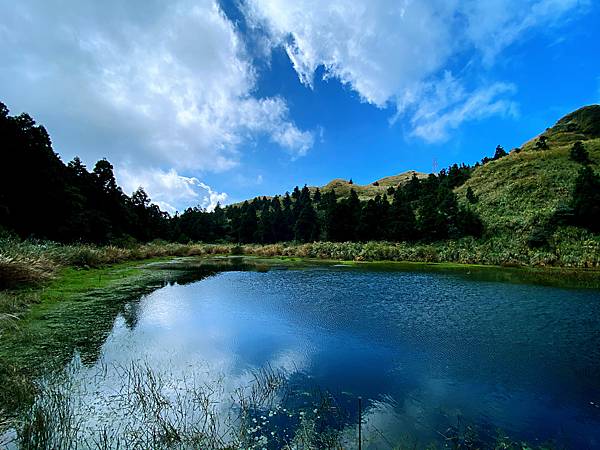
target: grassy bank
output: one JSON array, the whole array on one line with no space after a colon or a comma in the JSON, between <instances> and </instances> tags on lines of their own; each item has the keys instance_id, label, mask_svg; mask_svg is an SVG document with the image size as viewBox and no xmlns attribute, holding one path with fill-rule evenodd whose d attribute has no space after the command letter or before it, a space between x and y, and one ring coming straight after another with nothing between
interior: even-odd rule
<instances>
[{"instance_id":1,"label":"grassy bank","mask_svg":"<svg viewBox=\"0 0 600 450\"><path fill-rule=\"evenodd\" d=\"M251 244L247 245L190 243L184 244L157 242L124 248L112 246L67 245L45 242L18 241L10 239L0 240L0 332L21 316L29 304L41 301L40 296L52 295L49 290L40 291L39 286L46 286L61 274L69 274L68 279L96 279L96 272L91 271L126 262L183 256L202 256L234 254L264 257L306 258L345 261L401 261L405 262L466 264L537 268L600 269L600 237L575 228L563 228L557 232L549 246L533 249L508 237L499 237L479 240L472 238L432 243L352 242L281 243L267 245ZM83 293L93 287L83 284L79 287ZM87 269L79 274L78 269Z\"/></svg>"},{"instance_id":2,"label":"grassy bank","mask_svg":"<svg viewBox=\"0 0 600 450\"><path fill-rule=\"evenodd\" d=\"M73 267L58 267L51 272L52 280L42 284L25 286L17 290L0 292L1 321L0 319L0 410L15 411L22 405L29 404L35 393L31 381L43 372L63 367L72 357L75 348L79 351L83 361L92 361L97 357L100 347L110 330L117 314L127 314L124 308L126 303L163 285L175 276L164 271L149 270L139 262L121 262L108 267L83 270Z\"/></svg>"},{"instance_id":3,"label":"grassy bank","mask_svg":"<svg viewBox=\"0 0 600 450\"><path fill-rule=\"evenodd\" d=\"M405 261L435 263L483 264L488 265L544 267L600 268L600 237L575 227L563 227L555 233L546 247L531 248L507 235L484 239L467 238L429 243L363 242L331 242L259 244L211 244L195 243L183 244L160 242L141 244L126 248L112 246L66 245L48 242L34 242L9 239L0 240L0 290L27 284L43 282L53 278L60 269L65 267L94 268L127 261L176 256L200 256L226 254L240 254L260 256L278 256L340 260L367 261Z\"/></svg>"}]
</instances>

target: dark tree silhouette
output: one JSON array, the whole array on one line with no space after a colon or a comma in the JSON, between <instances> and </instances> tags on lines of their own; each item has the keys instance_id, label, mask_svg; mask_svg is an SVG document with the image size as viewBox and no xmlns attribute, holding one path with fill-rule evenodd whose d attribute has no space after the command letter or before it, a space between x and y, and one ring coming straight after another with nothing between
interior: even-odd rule
<instances>
[{"instance_id":1,"label":"dark tree silhouette","mask_svg":"<svg viewBox=\"0 0 600 450\"><path fill-rule=\"evenodd\" d=\"M496 160L497 160L503 157L507 156L507 153L501 145L498 145L496 148L495 153L493 159Z\"/></svg>"},{"instance_id":2,"label":"dark tree silhouette","mask_svg":"<svg viewBox=\"0 0 600 450\"><path fill-rule=\"evenodd\" d=\"M583 164L589 164L590 162L589 155L584 145L581 141L576 141L573 145L570 151L570 159L576 162Z\"/></svg>"},{"instance_id":3,"label":"dark tree silhouette","mask_svg":"<svg viewBox=\"0 0 600 450\"><path fill-rule=\"evenodd\" d=\"M575 224L588 229L593 232L600 232L600 176L594 173L593 169L589 166L583 166L580 170L576 179L573 194L572 206L574 215Z\"/></svg>"},{"instance_id":4,"label":"dark tree silhouette","mask_svg":"<svg viewBox=\"0 0 600 450\"><path fill-rule=\"evenodd\" d=\"M471 186L468 186L467 189L466 194L466 198L469 203L473 204L477 203L478 199L479 198L475 195Z\"/></svg>"},{"instance_id":5,"label":"dark tree silhouette","mask_svg":"<svg viewBox=\"0 0 600 450\"><path fill-rule=\"evenodd\" d=\"M90 173L78 156L65 165L55 153L46 130L26 114L10 116L7 107L0 102L0 227L24 237L46 238L65 242L74 241L127 243L133 240L146 241L159 238L178 242L199 241L209 242L268 243L296 240L303 242L325 239L334 241L377 240L387 239L399 241L429 240L454 238L469 234L479 236L482 232L481 222L473 211L459 207L453 190L470 178L472 167L455 164L423 180L414 175L406 184L387 188L387 194L365 201L360 200L355 190L351 189L348 198L338 199L334 190L322 192L317 188L312 195L307 186L271 199L260 197L223 208L218 204L212 213L201 207L189 208L171 217L154 204L142 187L129 196L117 185L112 164L106 159L98 160ZM573 210L579 224L592 229L597 217L597 179L589 170L578 177ZM472 204L476 199L469 186L466 199Z\"/></svg>"},{"instance_id":6,"label":"dark tree silhouette","mask_svg":"<svg viewBox=\"0 0 600 450\"><path fill-rule=\"evenodd\" d=\"M535 146L537 150L545 150L549 149L549 146L547 142L547 137L543 135L541 136L540 136L536 142Z\"/></svg>"}]
</instances>

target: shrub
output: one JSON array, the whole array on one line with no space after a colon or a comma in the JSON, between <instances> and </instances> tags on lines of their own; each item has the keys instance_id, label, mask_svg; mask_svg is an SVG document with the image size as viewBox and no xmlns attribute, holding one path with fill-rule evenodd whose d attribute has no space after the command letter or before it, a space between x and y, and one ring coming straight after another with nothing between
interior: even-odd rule
<instances>
[{"instance_id":1,"label":"shrub","mask_svg":"<svg viewBox=\"0 0 600 450\"><path fill-rule=\"evenodd\" d=\"M542 135L543 136L540 136L536 142L535 147L538 150L548 150L549 148L549 146L547 142L547 137Z\"/></svg>"},{"instance_id":2,"label":"shrub","mask_svg":"<svg viewBox=\"0 0 600 450\"><path fill-rule=\"evenodd\" d=\"M527 244L529 248L536 249L548 246L548 241L550 234L546 228L542 227L534 227L531 232L527 238Z\"/></svg>"},{"instance_id":3,"label":"shrub","mask_svg":"<svg viewBox=\"0 0 600 450\"><path fill-rule=\"evenodd\" d=\"M244 254L244 250L242 246L238 245L235 245L230 248L230 254L233 255L242 255Z\"/></svg>"},{"instance_id":4,"label":"shrub","mask_svg":"<svg viewBox=\"0 0 600 450\"><path fill-rule=\"evenodd\" d=\"M589 155L585 147L581 141L576 141L571 148L569 156L571 160L582 164L586 164L590 163Z\"/></svg>"}]
</instances>

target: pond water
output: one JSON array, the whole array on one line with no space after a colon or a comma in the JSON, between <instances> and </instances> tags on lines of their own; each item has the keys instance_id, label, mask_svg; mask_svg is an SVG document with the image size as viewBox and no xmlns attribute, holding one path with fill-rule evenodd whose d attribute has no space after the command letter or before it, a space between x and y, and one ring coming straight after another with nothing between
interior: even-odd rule
<instances>
[{"instance_id":1,"label":"pond water","mask_svg":"<svg viewBox=\"0 0 600 450\"><path fill-rule=\"evenodd\" d=\"M327 392L346 416L346 434L354 437L359 395L363 400L363 448L390 448L390 443L413 442L421 446L434 441L443 443L443 435L476 433L480 440L492 442L499 433L537 445L550 441L569 448L600 448L600 292L593 290L573 290L530 285L470 280L455 274L402 271L379 271L320 265L299 270L223 271L189 284L169 284L127 305L127 315L120 314L102 347L100 360L92 367L79 368L76 376L85 379L102 367L123 367L137 359L177 377L192 369L211 377L220 376L231 389L248 380L248 373L266 367L283 370L296 391L311 399L314 392ZM103 384L118 384L117 371L113 380Z\"/></svg>"}]
</instances>

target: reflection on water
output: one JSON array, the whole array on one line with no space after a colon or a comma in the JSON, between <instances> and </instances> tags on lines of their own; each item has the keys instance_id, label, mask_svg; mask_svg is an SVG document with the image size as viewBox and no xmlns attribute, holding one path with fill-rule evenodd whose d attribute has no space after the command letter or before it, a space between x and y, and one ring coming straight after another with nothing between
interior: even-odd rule
<instances>
[{"instance_id":1,"label":"reflection on water","mask_svg":"<svg viewBox=\"0 0 600 450\"><path fill-rule=\"evenodd\" d=\"M347 442L354 442L357 396L365 398L364 448L390 448L385 445L407 439L424 444L438 439L451 426L461 426L459 422L475 424L479 434L493 439L499 428L514 437L536 443L551 440L573 448L600 448L600 296L599 292L468 280L449 274L414 272L372 271L320 266L301 270L224 271L197 282L169 284L124 307L102 348L100 362L77 372L82 380L96 375L99 367L125 367L133 361L142 359L150 366L180 378L191 370L205 375L207 381L222 377L225 396L247 383L252 370L267 366L285 370L297 395L284 401L293 402L316 391L328 391L347 419ZM99 389L118 389L120 374L109 370Z\"/></svg>"}]
</instances>

